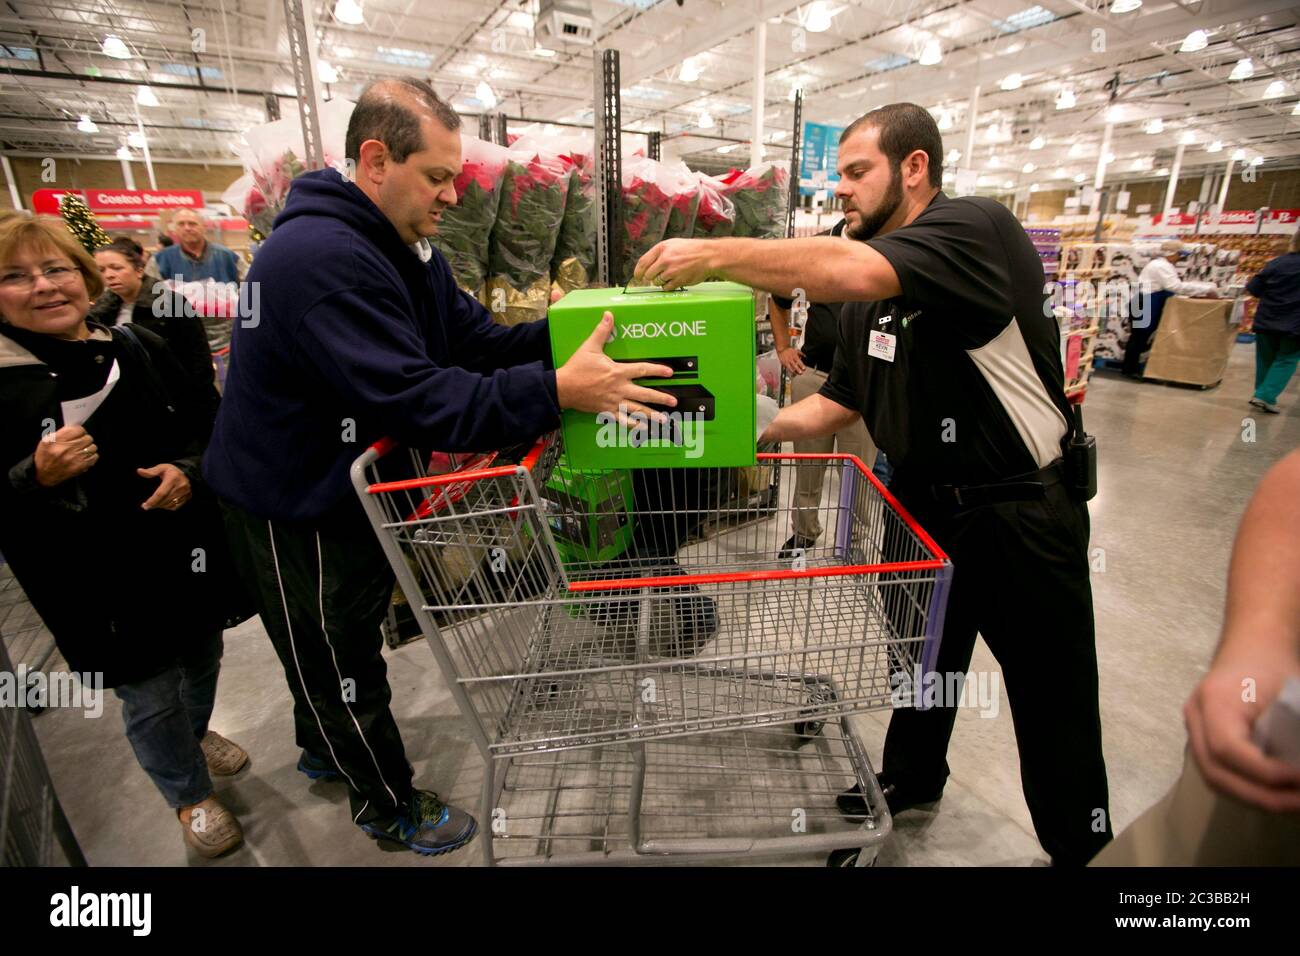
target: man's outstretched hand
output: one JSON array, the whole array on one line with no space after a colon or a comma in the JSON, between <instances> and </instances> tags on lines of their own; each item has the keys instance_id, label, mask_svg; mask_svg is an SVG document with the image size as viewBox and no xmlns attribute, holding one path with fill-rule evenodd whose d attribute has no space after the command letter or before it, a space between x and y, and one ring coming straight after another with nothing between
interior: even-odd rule
<instances>
[{"instance_id":1,"label":"man's outstretched hand","mask_svg":"<svg viewBox=\"0 0 1300 956\"><path fill-rule=\"evenodd\" d=\"M657 285L666 290L670 290L700 283L709 278L716 270L712 262L712 254L716 249L716 240L676 238L659 242L639 260L634 271L633 282L638 284Z\"/></svg>"},{"instance_id":2,"label":"man's outstretched hand","mask_svg":"<svg viewBox=\"0 0 1300 956\"><path fill-rule=\"evenodd\" d=\"M556 371L557 396L561 408L594 413L608 412L617 416L619 421L629 426L636 424L627 418L628 413L638 412L662 423L664 416L649 409L645 403L653 403L670 407L676 405L676 399L669 394L635 384L633 379L651 377L672 377L673 371L667 366L643 362L616 362L607 356L603 349L610 336L614 324L612 312L606 311L592 333L567 362Z\"/></svg>"}]
</instances>

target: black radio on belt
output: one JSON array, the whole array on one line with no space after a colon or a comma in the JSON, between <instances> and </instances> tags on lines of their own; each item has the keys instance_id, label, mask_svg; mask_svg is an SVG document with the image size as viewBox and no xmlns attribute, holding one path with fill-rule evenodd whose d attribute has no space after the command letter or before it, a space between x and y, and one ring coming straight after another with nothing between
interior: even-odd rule
<instances>
[{"instance_id":1,"label":"black radio on belt","mask_svg":"<svg viewBox=\"0 0 1300 956\"><path fill-rule=\"evenodd\" d=\"M1067 446L1064 462L1068 486L1074 499L1083 503L1090 500L1097 494L1097 451L1095 437L1088 435L1084 430L1081 406L1075 405L1073 409L1075 420L1075 431Z\"/></svg>"}]
</instances>

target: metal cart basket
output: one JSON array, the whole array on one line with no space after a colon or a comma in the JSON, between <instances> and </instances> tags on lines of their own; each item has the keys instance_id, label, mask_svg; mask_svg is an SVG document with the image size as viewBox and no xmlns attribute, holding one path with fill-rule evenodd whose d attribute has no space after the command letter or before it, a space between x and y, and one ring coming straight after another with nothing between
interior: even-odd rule
<instances>
[{"instance_id":1,"label":"metal cart basket","mask_svg":"<svg viewBox=\"0 0 1300 956\"><path fill-rule=\"evenodd\" d=\"M481 809L486 862L644 862L712 854L780 853L878 846L891 824L871 767L846 715L912 703L900 691L934 666L952 569L946 556L857 458L843 455L759 455L761 464L781 471L780 487L793 490L799 468L832 466L834 491L817 510L825 533L811 549L781 552L793 506L781 504L761 522L706 472L678 471L651 491L628 494L626 473L584 473L582 502L550 481L561 452L558 435L541 441L517 464L477 455L465 461L378 442L352 465L353 482L412 609L487 762ZM868 818L849 825L834 810L834 794L856 783L868 797ZM722 528L700 542L680 534L692 514Z\"/></svg>"}]
</instances>

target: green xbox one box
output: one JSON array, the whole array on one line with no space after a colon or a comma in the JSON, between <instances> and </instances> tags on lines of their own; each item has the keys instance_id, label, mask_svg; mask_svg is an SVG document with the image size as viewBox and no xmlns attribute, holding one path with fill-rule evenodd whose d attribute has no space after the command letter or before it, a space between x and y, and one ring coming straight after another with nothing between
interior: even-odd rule
<instances>
[{"instance_id":1,"label":"green xbox one box","mask_svg":"<svg viewBox=\"0 0 1300 956\"><path fill-rule=\"evenodd\" d=\"M638 383L676 396L676 407L658 406L670 419L662 425L636 413L629 427L613 415L566 410L561 419L568 465L578 470L659 467L726 467L754 465L756 458L755 423L755 327L752 289L735 283L707 282L671 292L646 288L574 290L549 308L549 328L553 360L559 369L588 338L607 309L614 315L614 331L604 350L615 361L653 362L673 368L673 377L637 379Z\"/></svg>"}]
</instances>

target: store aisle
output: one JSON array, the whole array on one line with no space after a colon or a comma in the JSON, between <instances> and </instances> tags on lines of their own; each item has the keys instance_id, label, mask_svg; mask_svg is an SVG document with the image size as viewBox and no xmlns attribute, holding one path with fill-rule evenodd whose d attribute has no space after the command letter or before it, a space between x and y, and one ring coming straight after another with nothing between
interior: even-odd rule
<instances>
[{"instance_id":1,"label":"store aisle","mask_svg":"<svg viewBox=\"0 0 1300 956\"><path fill-rule=\"evenodd\" d=\"M1284 414L1270 417L1247 406L1255 359L1252 346L1238 345L1225 383L1209 393L1140 383L1094 374L1086 405L1087 427L1099 437L1101 494L1092 505L1095 597L1102 692L1101 705L1115 829L1120 830L1163 794L1176 776L1183 756L1182 702L1204 669L1217 638L1231 537L1252 487L1272 463L1300 444L1300 403L1293 390L1282 398ZM479 863L477 846L431 861L401 850L386 852L348 824L346 794L339 784L310 784L296 769L289 696L272 648L255 619L229 634L213 727L248 749L252 768L218 784L218 793L244 824L247 846L213 865L470 865ZM168 810L132 757L121 730L119 705L111 694L100 719L91 721L72 711L51 711L34 721L58 792L88 859L93 865L191 865ZM1047 861L1036 844L1022 797L1009 710L1001 694L995 717L982 717L976 708L961 711L949 756L953 774L940 813L911 811L896 821L896 834L880 855L881 864L1020 865ZM426 646L419 641L388 655L394 706L419 783L466 807L475 805L482 767ZM887 715L858 717L874 758L878 757ZM971 668L993 674L997 669L981 643ZM1242 441L1247 418L1255 420L1255 442ZM1052 640L1052 623L1043 622L1041 640ZM821 865L821 856L791 862Z\"/></svg>"}]
</instances>

